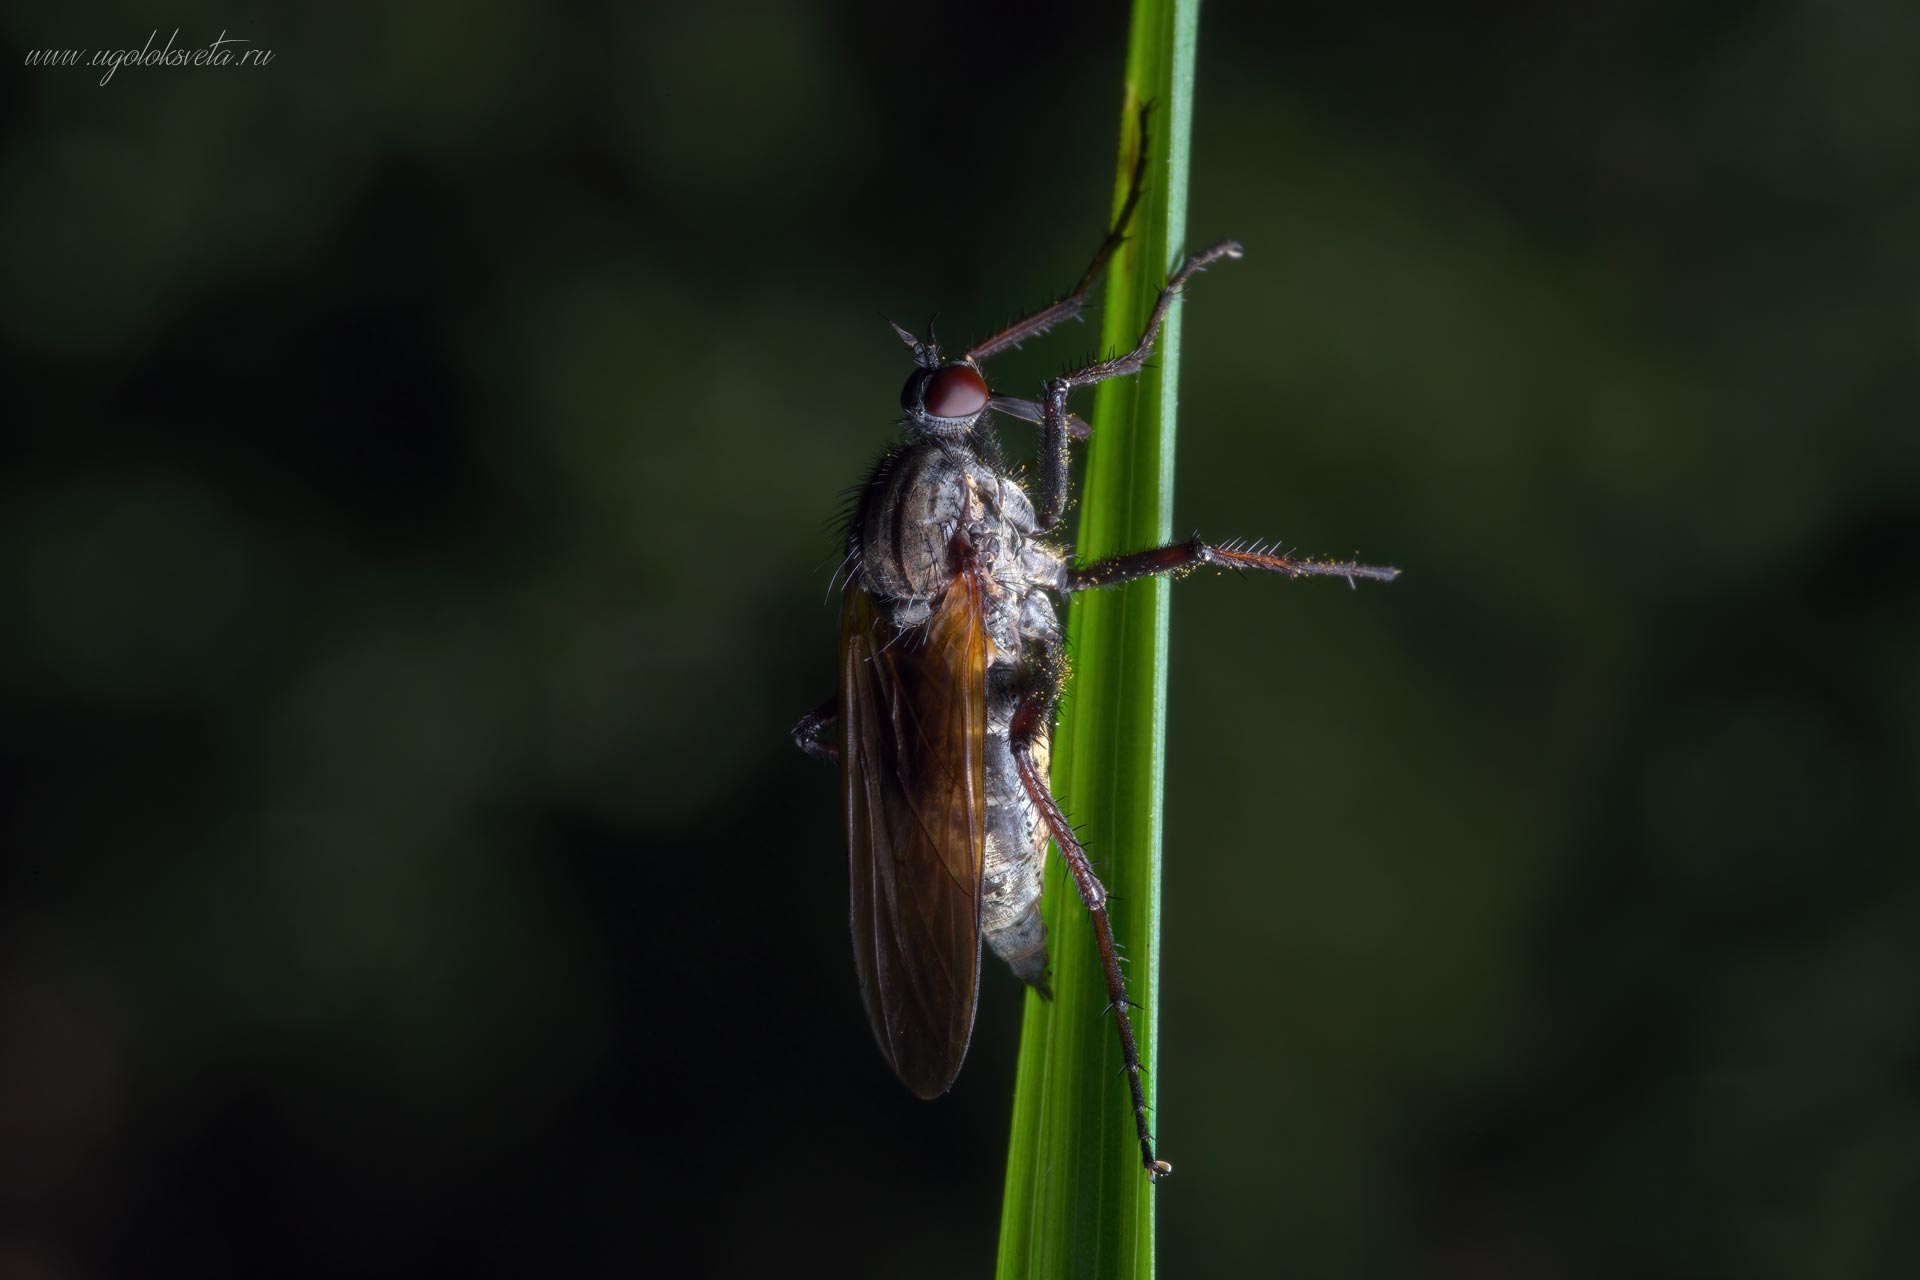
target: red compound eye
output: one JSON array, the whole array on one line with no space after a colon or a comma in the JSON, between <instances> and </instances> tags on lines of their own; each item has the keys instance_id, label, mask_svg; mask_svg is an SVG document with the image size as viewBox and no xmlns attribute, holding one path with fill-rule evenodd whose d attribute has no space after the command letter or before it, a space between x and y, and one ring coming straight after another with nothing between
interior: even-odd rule
<instances>
[{"instance_id":1,"label":"red compound eye","mask_svg":"<svg viewBox=\"0 0 1920 1280\"><path fill-rule=\"evenodd\" d=\"M989 400L989 389L978 371L966 365L952 365L940 370L928 380L922 402L926 412L936 417L954 419L971 417L981 411Z\"/></svg>"}]
</instances>

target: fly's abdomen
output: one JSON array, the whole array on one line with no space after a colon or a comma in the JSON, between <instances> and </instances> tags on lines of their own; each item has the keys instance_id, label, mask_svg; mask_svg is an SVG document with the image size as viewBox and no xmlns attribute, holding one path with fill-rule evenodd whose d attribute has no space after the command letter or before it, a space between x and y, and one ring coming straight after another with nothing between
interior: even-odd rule
<instances>
[{"instance_id":1,"label":"fly's abdomen","mask_svg":"<svg viewBox=\"0 0 1920 1280\"><path fill-rule=\"evenodd\" d=\"M990 724L986 745L986 830L982 883L982 930L985 942L1024 981L1045 993L1048 964L1045 926L1041 911L1042 877L1049 835L1040 814L1022 785L1013 759L1006 725ZM1042 778L1047 773L1051 743L1044 733L1033 746Z\"/></svg>"}]
</instances>

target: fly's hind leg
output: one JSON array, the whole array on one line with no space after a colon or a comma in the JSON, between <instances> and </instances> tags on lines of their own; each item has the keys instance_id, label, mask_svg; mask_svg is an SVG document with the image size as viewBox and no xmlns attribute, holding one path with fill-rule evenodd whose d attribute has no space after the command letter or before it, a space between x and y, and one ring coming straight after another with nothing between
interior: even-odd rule
<instances>
[{"instance_id":1,"label":"fly's hind leg","mask_svg":"<svg viewBox=\"0 0 1920 1280\"><path fill-rule=\"evenodd\" d=\"M1034 756L1034 743L1051 723L1065 674L1059 640L1047 644L1032 683L1015 710L1011 728L1011 746L1022 786L1047 825L1093 924L1112 1010L1116 1019L1131 1096L1143 1166L1154 1182L1172 1173L1171 1164L1156 1157L1153 1137L1149 1127L1140 1055L1128 1011L1131 1006L1108 915L1106 890L1095 874L1084 849L1051 792Z\"/></svg>"},{"instance_id":2,"label":"fly's hind leg","mask_svg":"<svg viewBox=\"0 0 1920 1280\"><path fill-rule=\"evenodd\" d=\"M831 736L838 722L838 698L828 699L802 717L794 726L791 732L795 745L814 758L837 764L840 754L838 741Z\"/></svg>"}]
</instances>

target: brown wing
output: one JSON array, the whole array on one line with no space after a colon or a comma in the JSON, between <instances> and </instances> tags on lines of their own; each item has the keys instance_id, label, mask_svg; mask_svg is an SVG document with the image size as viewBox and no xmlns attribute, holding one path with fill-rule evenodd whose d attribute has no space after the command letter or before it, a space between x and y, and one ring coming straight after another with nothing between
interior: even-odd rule
<instances>
[{"instance_id":1,"label":"brown wing","mask_svg":"<svg viewBox=\"0 0 1920 1280\"><path fill-rule=\"evenodd\" d=\"M973 573L960 574L926 625L895 633L863 590L849 586L843 607L840 690L841 762L851 865L851 915L855 956L869 1018L883 1054L904 1083L919 1097L932 1098L948 1090L964 1059L973 1023L980 963L980 896L985 830L985 673L989 645L982 619L981 584Z\"/></svg>"}]
</instances>

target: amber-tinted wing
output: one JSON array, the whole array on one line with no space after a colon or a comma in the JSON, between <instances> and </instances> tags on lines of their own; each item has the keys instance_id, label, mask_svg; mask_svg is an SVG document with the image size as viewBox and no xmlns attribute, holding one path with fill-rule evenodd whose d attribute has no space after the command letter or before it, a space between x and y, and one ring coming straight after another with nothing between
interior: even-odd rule
<instances>
[{"instance_id":1,"label":"amber-tinted wing","mask_svg":"<svg viewBox=\"0 0 1920 1280\"><path fill-rule=\"evenodd\" d=\"M980 581L973 573L961 573L925 626L895 633L858 585L848 587L843 608L840 688L841 762L851 865L851 919L856 962L871 1023L883 1053L909 1090L926 1099L948 1090L964 1059L973 1023L980 963L980 898L985 826L985 675L989 644L983 625Z\"/></svg>"}]
</instances>

